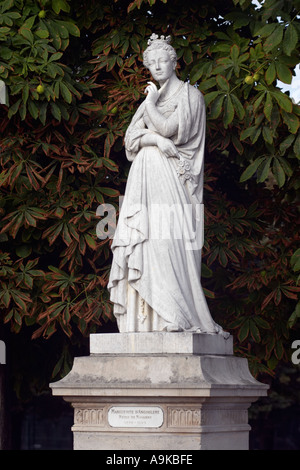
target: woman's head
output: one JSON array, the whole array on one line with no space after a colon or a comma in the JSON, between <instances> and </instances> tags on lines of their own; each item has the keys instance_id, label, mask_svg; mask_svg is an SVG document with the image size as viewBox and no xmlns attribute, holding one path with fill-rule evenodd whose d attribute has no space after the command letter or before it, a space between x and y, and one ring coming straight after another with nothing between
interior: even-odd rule
<instances>
[{"instance_id":1,"label":"woman's head","mask_svg":"<svg viewBox=\"0 0 300 470\"><path fill-rule=\"evenodd\" d=\"M165 36L160 36L160 39L157 34L152 34L152 35L148 41L148 46L144 52L143 55L143 63L145 67L149 69L149 52L154 51L163 50L167 52L171 61L174 65L174 69L175 68L177 61L177 55L175 49L170 45L171 37L167 35L166 39Z\"/></svg>"}]
</instances>

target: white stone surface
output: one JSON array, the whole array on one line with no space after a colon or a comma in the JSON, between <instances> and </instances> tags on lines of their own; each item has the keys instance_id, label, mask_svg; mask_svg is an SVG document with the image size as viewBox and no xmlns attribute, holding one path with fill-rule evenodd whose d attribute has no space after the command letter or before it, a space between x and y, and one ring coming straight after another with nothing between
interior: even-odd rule
<instances>
[{"instance_id":1,"label":"white stone surface","mask_svg":"<svg viewBox=\"0 0 300 470\"><path fill-rule=\"evenodd\" d=\"M91 432L76 432L74 435L74 449L79 450L132 450L135 456L134 451L143 450L161 450L185 452L191 450L248 450L249 446L249 428L246 430L208 433L208 432L196 434L182 433L175 434L171 436L163 433L157 433L149 436L149 433L136 432L131 434L127 432L115 434L108 432L99 433Z\"/></svg>"},{"instance_id":2,"label":"white stone surface","mask_svg":"<svg viewBox=\"0 0 300 470\"><path fill-rule=\"evenodd\" d=\"M50 384L53 395L61 395L74 406L74 424L72 428L74 436L74 449L95 450L136 450L143 449L180 450L247 449L250 427L248 423L248 407L258 398L267 394L268 386L257 381L250 373L246 359L227 354L163 353L151 354L144 353L116 354L115 347L111 346L113 352L75 358L71 372L60 381ZM142 410L156 411L158 421L151 417L143 421L133 417L134 413ZM156 352L161 346L160 335L150 333L160 346L156 346ZM128 336L125 345L130 343L131 333L116 334L116 336ZM105 339L106 335L96 335L97 343ZM124 409L130 411L130 419L126 421ZM190 341L193 335L189 335L186 339ZM112 419L112 410L117 411ZM109 342L113 344L112 337Z\"/></svg>"},{"instance_id":3,"label":"white stone surface","mask_svg":"<svg viewBox=\"0 0 300 470\"><path fill-rule=\"evenodd\" d=\"M173 333L161 332L153 332L151 333L129 333L125 334L121 333L95 334L90 334L90 352L92 355L97 354L194 354L210 354L233 355L233 340L232 336L225 338L222 335L212 334L213 335L188 332Z\"/></svg>"},{"instance_id":4,"label":"white stone surface","mask_svg":"<svg viewBox=\"0 0 300 470\"><path fill-rule=\"evenodd\" d=\"M4 83L1 79L0 81L0 104L8 105L7 101L6 88L5 81Z\"/></svg>"},{"instance_id":5,"label":"white stone surface","mask_svg":"<svg viewBox=\"0 0 300 470\"><path fill-rule=\"evenodd\" d=\"M137 110L126 132L125 147L127 157L132 163L112 245L113 259L108 286L120 332L181 331L198 330L202 333L227 334L212 319L201 284L201 253L204 229L203 182L206 120L204 97L200 91L188 83L182 82L176 75L176 52L166 39L157 37L153 39L144 53L144 61L156 83L160 85L159 91L153 82L149 82L146 89L147 97Z\"/></svg>"},{"instance_id":6,"label":"white stone surface","mask_svg":"<svg viewBox=\"0 0 300 470\"><path fill-rule=\"evenodd\" d=\"M154 394L154 389L158 389L161 396L201 396L216 396L222 394L229 395L251 396L265 389L249 372L247 360L243 358L231 356L209 355L198 356L194 355L172 355L150 356L145 355L127 356L110 355L98 355L75 358L72 371L60 381L51 384L53 393L68 396L120 396L144 396Z\"/></svg>"}]
</instances>

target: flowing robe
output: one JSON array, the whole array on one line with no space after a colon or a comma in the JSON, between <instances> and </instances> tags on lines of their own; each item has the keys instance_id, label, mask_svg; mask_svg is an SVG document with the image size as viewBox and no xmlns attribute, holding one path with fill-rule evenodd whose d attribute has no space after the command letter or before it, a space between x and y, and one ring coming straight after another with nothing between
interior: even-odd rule
<instances>
[{"instance_id":1,"label":"flowing robe","mask_svg":"<svg viewBox=\"0 0 300 470\"><path fill-rule=\"evenodd\" d=\"M159 133L147 115L144 102L139 108L134 116L125 136L125 149L128 160L132 161L117 227L112 245L113 259L108 287L120 331L183 331L194 330L204 333L222 333L223 329L212 320L201 285L201 249L203 242L203 164L205 137L205 106L203 96L197 89L184 82L176 95L165 101L158 101L156 105L164 117L178 120L177 133L171 137L181 157L167 157L155 146L141 146L141 138L148 133Z\"/></svg>"}]
</instances>

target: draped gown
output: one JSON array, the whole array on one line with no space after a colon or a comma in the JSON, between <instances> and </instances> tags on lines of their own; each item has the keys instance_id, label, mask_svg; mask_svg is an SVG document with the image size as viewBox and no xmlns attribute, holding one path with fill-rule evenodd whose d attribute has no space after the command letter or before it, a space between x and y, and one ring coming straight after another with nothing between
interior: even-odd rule
<instances>
[{"instance_id":1,"label":"draped gown","mask_svg":"<svg viewBox=\"0 0 300 470\"><path fill-rule=\"evenodd\" d=\"M108 288L120 332L171 331L197 331L203 333L224 333L221 327L212 320L201 285L201 248L203 244L203 164L205 137L205 106L203 96L200 91L188 84L181 82L180 88L175 95L164 101L158 101L156 105L159 111L164 117L178 120L177 133L171 137L181 157L167 157L155 146L141 146L141 138L148 133L160 133L151 123L146 111L145 102L141 104L127 130L125 137L125 149L128 160L132 162L117 226L112 245L113 259Z\"/></svg>"}]
</instances>

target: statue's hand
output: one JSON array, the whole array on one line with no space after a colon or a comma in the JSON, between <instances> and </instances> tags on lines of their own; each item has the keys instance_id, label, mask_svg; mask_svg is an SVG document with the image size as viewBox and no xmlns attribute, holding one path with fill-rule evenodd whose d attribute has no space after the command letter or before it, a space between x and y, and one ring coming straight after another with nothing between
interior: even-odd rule
<instances>
[{"instance_id":1,"label":"statue's hand","mask_svg":"<svg viewBox=\"0 0 300 470\"><path fill-rule=\"evenodd\" d=\"M175 157L179 158L180 157L177 149L173 141L167 138L161 137L163 136L158 136L157 141L157 145L158 147L165 156L170 157Z\"/></svg>"},{"instance_id":2,"label":"statue's hand","mask_svg":"<svg viewBox=\"0 0 300 470\"><path fill-rule=\"evenodd\" d=\"M149 103L156 104L157 101L159 97L159 93L157 88L155 84L152 82L148 82L148 86L146 87L145 92L147 95L146 99L146 103Z\"/></svg>"}]
</instances>

